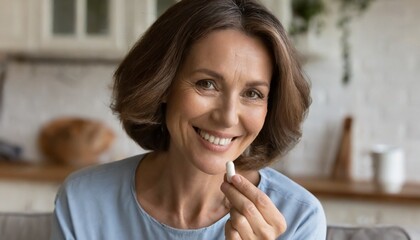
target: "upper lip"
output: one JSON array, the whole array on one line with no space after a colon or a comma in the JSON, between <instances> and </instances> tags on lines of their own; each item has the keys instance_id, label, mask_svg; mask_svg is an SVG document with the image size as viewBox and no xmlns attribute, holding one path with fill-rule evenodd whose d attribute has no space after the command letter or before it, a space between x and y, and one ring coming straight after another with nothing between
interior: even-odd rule
<instances>
[{"instance_id":1,"label":"upper lip","mask_svg":"<svg viewBox=\"0 0 420 240\"><path fill-rule=\"evenodd\" d=\"M225 133L214 131L209 130L196 127L195 126L196 130L198 129L207 133L216 137L223 138L234 138L238 136L236 135Z\"/></svg>"}]
</instances>

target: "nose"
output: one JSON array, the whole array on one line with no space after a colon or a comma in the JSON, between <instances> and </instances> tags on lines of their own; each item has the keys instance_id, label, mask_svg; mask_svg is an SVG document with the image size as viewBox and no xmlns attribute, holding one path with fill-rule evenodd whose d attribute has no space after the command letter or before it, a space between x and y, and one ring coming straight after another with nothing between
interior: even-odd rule
<instances>
[{"instance_id":1,"label":"nose","mask_svg":"<svg viewBox=\"0 0 420 240\"><path fill-rule=\"evenodd\" d=\"M215 122L219 125L223 127L228 128L238 124L239 120L239 110L240 108L239 103L240 105L239 100L231 96L232 97L227 97L221 100L218 105L216 109L214 110L212 115Z\"/></svg>"}]
</instances>

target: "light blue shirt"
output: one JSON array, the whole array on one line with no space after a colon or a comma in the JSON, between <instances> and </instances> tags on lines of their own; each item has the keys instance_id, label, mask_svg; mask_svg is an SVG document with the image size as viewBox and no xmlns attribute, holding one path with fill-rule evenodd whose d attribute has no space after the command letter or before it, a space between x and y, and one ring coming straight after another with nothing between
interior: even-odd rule
<instances>
[{"instance_id":1,"label":"light blue shirt","mask_svg":"<svg viewBox=\"0 0 420 240\"><path fill-rule=\"evenodd\" d=\"M210 226L198 229L177 229L161 223L152 217L138 204L135 192L135 170L144 155L139 155L127 159L87 168L74 173L67 178L57 194L52 228L51 239L104 240L159 239L157 240L172 239L184 240L189 239L197 240L202 239L214 240L219 239L224 239L224 225L229 218L228 214ZM277 171L270 168L265 168L259 171L261 178L258 188L268 195L286 219L287 225L287 231L277 239L309 240L326 240L326 221L324 212L320 203L312 194Z\"/></svg>"}]
</instances>

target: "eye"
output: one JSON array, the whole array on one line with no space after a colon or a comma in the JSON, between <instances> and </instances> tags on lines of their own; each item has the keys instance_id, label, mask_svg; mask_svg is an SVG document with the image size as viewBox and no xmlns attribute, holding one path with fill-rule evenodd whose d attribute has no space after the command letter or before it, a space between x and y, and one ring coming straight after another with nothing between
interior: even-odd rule
<instances>
[{"instance_id":1,"label":"eye","mask_svg":"<svg viewBox=\"0 0 420 240\"><path fill-rule=\"evenodd\" d=\"M255 100L258 99L264 99L264 95L259 91L255 89L250 89L252 90L247 90L244 94L245 97L251 99Z\"/></svg>"},{"instance_id":2,"label":"eye","mask_svg":"<svg viewBox=\"0 0 420 240\"><path fill-rule=\"evenodd\" d=\"M197 86L202 89L207 90L212 90L216 89L215 84L213 81L209 80L200 80L196 82L196 86Z\"/></svg>"}]
</instances>

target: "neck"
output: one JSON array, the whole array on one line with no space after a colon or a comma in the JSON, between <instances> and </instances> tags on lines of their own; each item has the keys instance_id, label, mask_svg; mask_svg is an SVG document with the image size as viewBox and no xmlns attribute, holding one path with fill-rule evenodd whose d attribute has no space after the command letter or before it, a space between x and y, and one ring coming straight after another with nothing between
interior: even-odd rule
<instances>
[{"instance_id":1,"label":"neck","mask_svg":"<svg viewBox=\"0 0 420 240\"><path fill-rule=\"evenodd\" d=\"M224 194L220 191L220 186L223 181L223 173L218 175L210 175L202 172L184 160L175 158L166 151L161 153L151 153L144 158L137 170L136 179L137 198L142 206L148 213L159 221L174 227L188 229L208 226L215 222L225 215L229 211L226 207Z\"/></svg>"}]
</instances>

